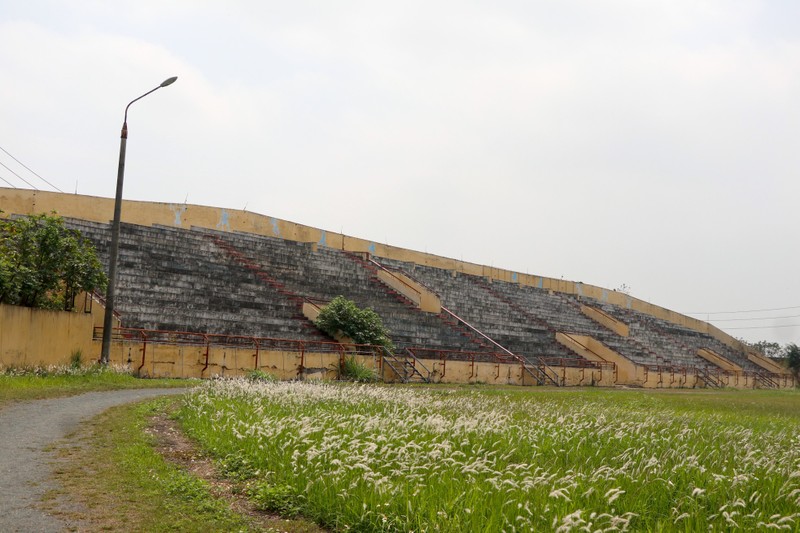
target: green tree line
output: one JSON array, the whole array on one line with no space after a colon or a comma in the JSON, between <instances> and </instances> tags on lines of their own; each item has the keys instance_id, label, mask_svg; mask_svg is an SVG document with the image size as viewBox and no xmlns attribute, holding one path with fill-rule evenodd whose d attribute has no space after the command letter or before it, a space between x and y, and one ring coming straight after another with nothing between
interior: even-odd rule
<instances>
[{"instance_id":1,"label":"green tree line","mask_svg":"<svg viewBox=\"0 0 800 533\"><path fill-rule=\"evenodd\" d=\"M10 219L0 219L0 303L38 308L72 310L75 298L81 291L105 290L107 278L91 241L82 236L80 232L66 228L62 218L53 213Z\"/></svg>"}]
</instances>

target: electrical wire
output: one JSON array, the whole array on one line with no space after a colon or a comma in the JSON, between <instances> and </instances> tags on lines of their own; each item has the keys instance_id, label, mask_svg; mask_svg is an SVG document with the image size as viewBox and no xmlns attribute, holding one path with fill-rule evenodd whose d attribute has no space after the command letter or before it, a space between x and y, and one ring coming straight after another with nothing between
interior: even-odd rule
<instances>
[{"instance_id":1,"label":"electrical wire","mask_svg":"<svg viewBox=\"0 0 800 533\"><path fill-rule=\"evenodd\" d=\"M702 315L725 314L730 314L751 313L760 312L775 311L795 309L800 309L800 306L792 306L790 307L771 308L765 309L746 310L736 311L730 311L708 312L689 312L684 314L695 315Z\"/></svg>"},{"instance_id":2,"label":"electrical wire","mask_svg":"<svg viewBox=\"0 0 800 533\"><path fill-rule=\"evenodd\" d=\"M744 321L761 321L765 320L795 318L800 317L800 315L789 315L785 316L768 317L748 318L742 318L720 319L709 319L708 322L721 322Z\"/></svg>"},{"instance_id":3,"label":"electrical wire","mask_svg":"<svg viewBox=\"0 0 800 533\"><path fill-rule=\"evenodd\" d=\"M1 146L0 145L0 150L10 157L24 168L43 181L55 189L59 192L64 192L58 187L51 183L20 161Z\"/></svg>"},{"instance_id":4,"label":"electrical wire","mask_svg":"<svg viewBox=\"0 0 800 533\"><path fill-rule=\"evenodd\" d=\"M763 329L790 328L800 327L800 324L791 324L787 325L767 326L736 327L729 328L727 326L724 330L742 330Z\"/></svg>"},{"instance_id":5,"label":"electrical wire","mask_svg":"<svg viewBox=\"0 0 800 533\"><path fill-rule=\"evenodd\" d=\"M16 190L17 187L7 180L1 176L0 175L0 180L1 180L13 188L15 188Z\"/></svg>"},{"instance_id":6,"label":"electrical wire","mask_svg":"<svg viewBox=\"0 0 800 533\"><path fill-rule=\"evenodd\" d=\"M4 167L18 178L31 187L35 190L39 190L36 186L26 180L6 165L4 163L0 162L0 166Z\"/></svg>"}]
</instances>

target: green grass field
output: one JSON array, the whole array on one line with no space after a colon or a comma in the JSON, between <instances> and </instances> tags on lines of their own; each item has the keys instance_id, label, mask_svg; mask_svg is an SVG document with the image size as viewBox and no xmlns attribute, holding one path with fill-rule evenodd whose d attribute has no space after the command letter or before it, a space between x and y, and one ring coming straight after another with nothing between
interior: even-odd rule
<instances>
[{"instance_id":1,"label":"green grass field","mask_svg":"<svg viewBox=\"0 0 800 533\"><path fill-rule=\"evenodd\" d=\"M230 477L247 480L250 494L263 509L306 516L331 529L361 531L618 531L663 531L800 529L800 393L793 391L636 391L585 389L498 388L485 386L445 387L399 387L302 383L257 383L242 381L211 381L189 395L179 413L186 430L223 464Z\"/></svg>"},{"instance_id":2,"label":"green grass field","mask_svg":"<svg viewBox=\"0 0 800 533\"><path fill-rule=\"evenodd\" d=\"M197 382L192 380L162 379L142 379L134 377L130 373L117 369L94 366L75 368L68 366L47 368L5 369L0 371L0 407L11 400L29 400L65 396L94 391L134 388L165 387L189 387Z\"/></svg>"}]
</instances>

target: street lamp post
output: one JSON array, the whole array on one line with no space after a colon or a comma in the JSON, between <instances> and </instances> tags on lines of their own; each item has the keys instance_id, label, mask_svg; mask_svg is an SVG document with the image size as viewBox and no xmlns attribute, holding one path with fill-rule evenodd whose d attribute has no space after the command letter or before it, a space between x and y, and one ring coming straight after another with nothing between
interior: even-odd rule
<instances>
[{"instance_id":1,"label":"street lamp post","mask_svg":"<svg viewBox=\"0 0 800 533\"><path fill-rule=\"evenodd\" d=\"M135 102L157 90L175 82L178 77L172 77L167 79L158 86L128 103L125 109L124 119L121 132L121 137L115 201L111 243L109 255L108 285L106 295L106 303L103 326L103 333L100 363L105 364L109 363L115 303L116 276L118 256L121 209L127 138L127 115L129 107Z\"/></svg>"}]
</instances>

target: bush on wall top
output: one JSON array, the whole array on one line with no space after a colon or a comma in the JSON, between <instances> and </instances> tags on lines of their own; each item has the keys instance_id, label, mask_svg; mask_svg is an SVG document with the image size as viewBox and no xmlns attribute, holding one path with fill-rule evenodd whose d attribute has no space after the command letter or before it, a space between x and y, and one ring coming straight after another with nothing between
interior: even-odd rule
<instances>
[{"instance_id":1,"label":"bush on wall top","mask_svg":"<svg viewBox=\"0 0 800 533\"><path fill-rule=\"evenodd\" d=\"M96 254L93 244L77 231L66 228L61 217L54 214L42 214L15 219L0 219L0 303L42 308L71 310L76 295L82 291L104 290L107 282L103 267Z\"/></svg>"}]
</instances>

